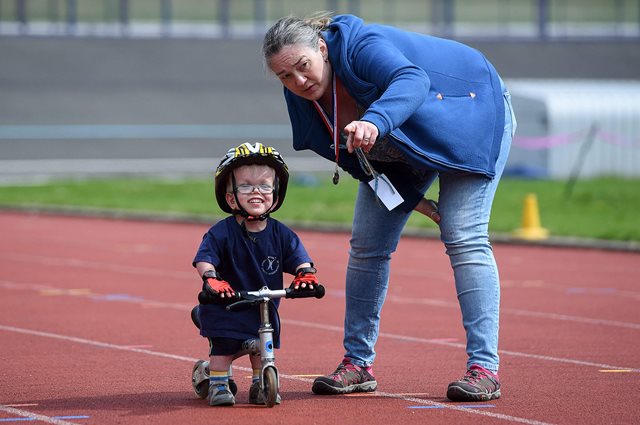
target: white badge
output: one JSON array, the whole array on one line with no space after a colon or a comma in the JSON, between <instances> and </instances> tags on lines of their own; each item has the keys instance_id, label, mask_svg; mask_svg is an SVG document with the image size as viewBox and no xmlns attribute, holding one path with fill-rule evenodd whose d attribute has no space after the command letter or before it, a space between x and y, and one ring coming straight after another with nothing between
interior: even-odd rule
<instances>
[{"instance_id":1,"label":"white badge","mask_svg":"<svg viewBox=\"0 0 640 425\"><path fill-rule=\"evenodd\" d=\"M405 201L389 180L384 174L378 174L376 178L373 179L368 183L375 192L378 197L384 204L387 208L390 211ZM377 181L377 191L376 188L376 179Z\"/></svg>"}]
</instances>

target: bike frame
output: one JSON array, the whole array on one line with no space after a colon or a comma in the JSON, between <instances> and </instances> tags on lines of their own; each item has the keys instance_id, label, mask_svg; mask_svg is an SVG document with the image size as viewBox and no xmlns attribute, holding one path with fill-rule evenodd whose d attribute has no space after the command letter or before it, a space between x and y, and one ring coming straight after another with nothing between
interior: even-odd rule
<instances>
[{"instance_id":1,"label":"bike frame","mask_svg":"<svg viewBox=\"0 0 640 425\"><path fill-rule=\"evenodd\" d=\"M265 286L257 291L240 291L236 292L236 298L240 300L225 307L229 311L240 308L247 305L254 305L259 304L261 323L258 331L259 335L259 340L249 340L243 344L243 352L255 354L260 353L262 367L260 377L260 387L267 400L269 399L266 393L275 390L275 395L272 399L273 401L279 392L279 374L275 364L274 341L273 335L275 331L270 321L269 308L270 301L274 299L285 298L305 298L309 297L322 298L325 292L323 285L318 285L314 290L304 291L296 291L290 288L279 290L272 290ZM270 388L265 382L270 378L266 378L272 371L275 376L275 388ZM267 403L268 407L273 407L273 404ZM258 341L259 341L259 347L255 347Z\"/></svg>"}]
</instances>

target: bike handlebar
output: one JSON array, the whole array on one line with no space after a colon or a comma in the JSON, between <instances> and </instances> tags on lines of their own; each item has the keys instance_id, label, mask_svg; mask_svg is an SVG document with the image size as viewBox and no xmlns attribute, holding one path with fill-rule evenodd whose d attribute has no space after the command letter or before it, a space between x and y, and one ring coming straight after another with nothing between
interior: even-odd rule
<instances>
[{"instance_id":1,"label":"bike handlebar","mask_svg":"<svg viewBox=\"0 0 640 425\"><path fill-rule=\"evenodd\" d=\"M318 284L313 290L295 290L291 288L287 288L280 290L272 290L266 287L264 287L257 291L237 291L235 294L236 301L231 304L226 306L226 311L236 310L244 306L248 306L267 300L282 298L286 298L290 299L297 298L309 298L314 297L318 299L323 298L325 294L325 289L323 285Z\"/></svg>"}]
</instances>

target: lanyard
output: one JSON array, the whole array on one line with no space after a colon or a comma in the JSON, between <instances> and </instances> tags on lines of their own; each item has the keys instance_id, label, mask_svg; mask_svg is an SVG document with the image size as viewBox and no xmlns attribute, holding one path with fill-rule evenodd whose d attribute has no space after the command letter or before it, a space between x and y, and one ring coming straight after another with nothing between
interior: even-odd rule
<instances>
[{"instance_id":1,"label":"lanyard","mask_svg":"<svg viewBox=\"0 0 640 425\"><path fill-rule=\"evenodd\" d=\"M335 154L335 168L333 178L333 183L338 185L339 177L338 165L339 155L339 151L340 133L338 121L338 105L340 104L338 96L338 90L343 88L334 71L332 81L333 121L331 121L326 113L319 103L314 100L313 103L333 139ZM373 177L375 182L374 191L377 193L379 175L372 167L361 148L356 148L356 152L360 166L366 175ZM392 193L396 190L391 186Z\"/></svg>"},{"instance_id":2,"label":"lanyard","mask_svg":"<svg viewBox=\"0 0 640 425\"><path fill-rule=\"evenodd\" d=\"M332 137L335 151L335 169L333 177L333 183L337 184L339 180L339 174L338 169L340 132L338 128L338 99L337 88L338 80L334 71L332 81L332 92L333 114L333 121L330 121L329 118L324 110L316 100L312 101L315 107Z\"/></svg>"}]
</instances>

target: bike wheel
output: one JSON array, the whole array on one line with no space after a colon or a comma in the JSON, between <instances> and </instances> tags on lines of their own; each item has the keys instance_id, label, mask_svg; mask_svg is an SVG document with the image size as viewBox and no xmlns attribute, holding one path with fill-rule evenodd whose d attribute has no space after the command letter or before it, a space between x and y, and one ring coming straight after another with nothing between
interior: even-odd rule
<instances>
[{"instance_id":1,"label":"bike wheel","mask_svg":"<svg viewBox=\"0 0 640 425\"><path fill-rule=\"evenodd\" d=\"M268 367L268 368L264 370L264 388L263 392L265 403L267 407L272 407L276 404L278 392L277 376L275 371L272 367Z\"/></svg>"}]
</instances>

